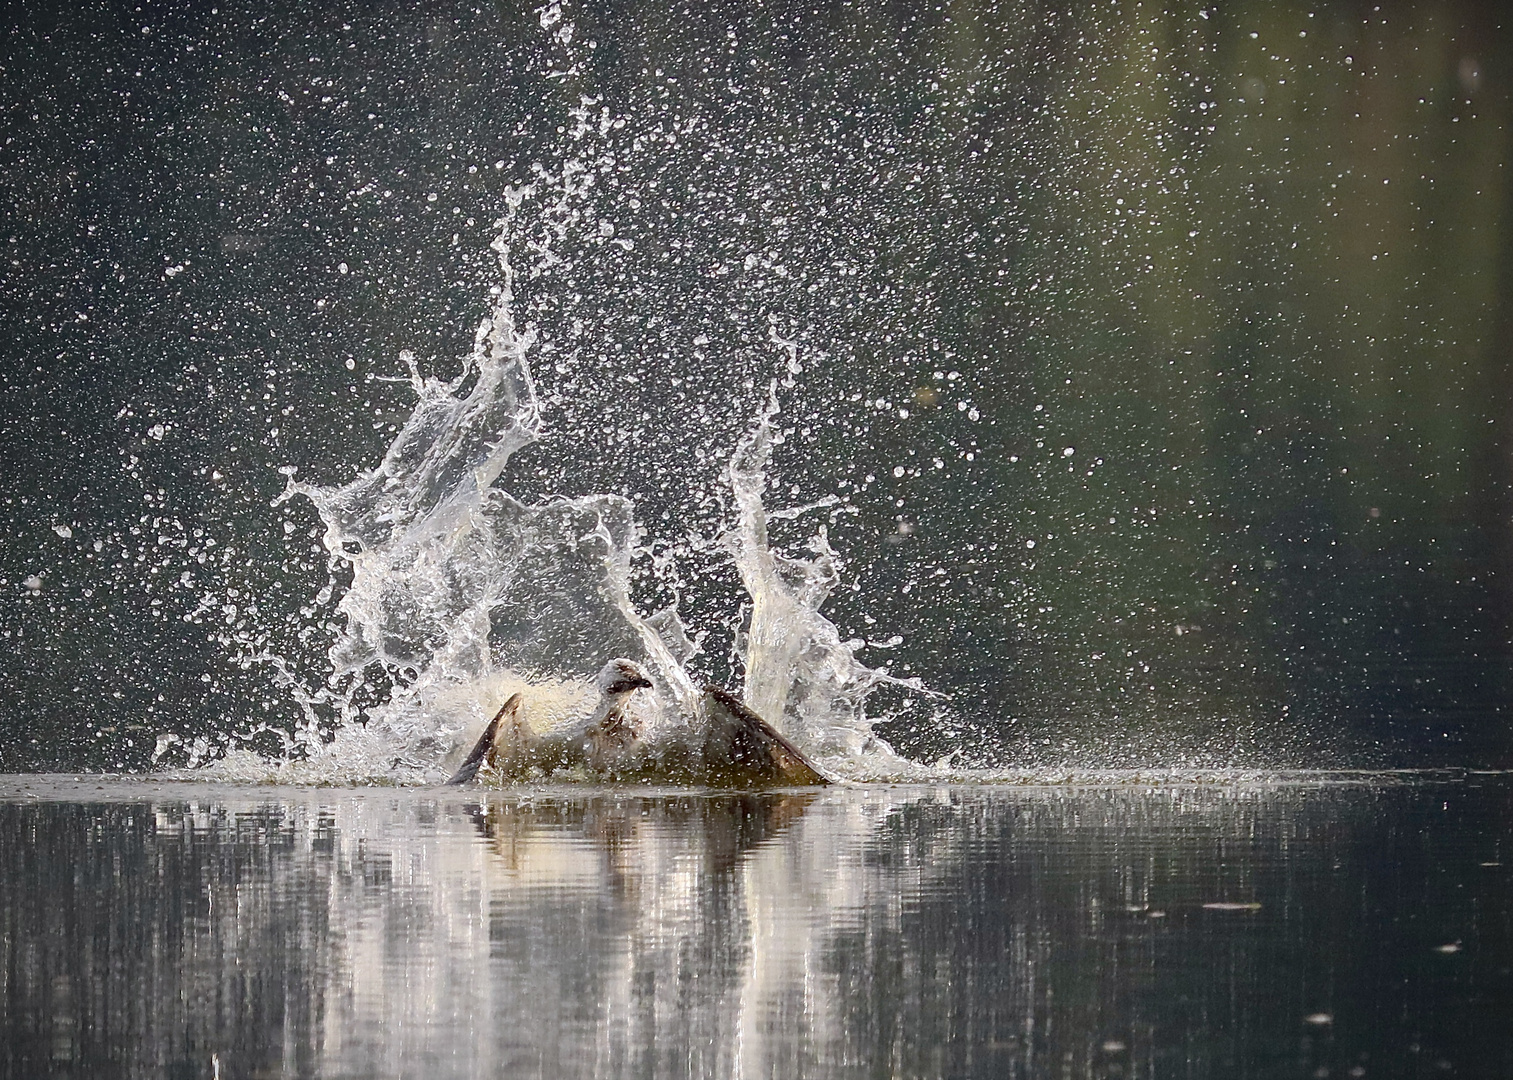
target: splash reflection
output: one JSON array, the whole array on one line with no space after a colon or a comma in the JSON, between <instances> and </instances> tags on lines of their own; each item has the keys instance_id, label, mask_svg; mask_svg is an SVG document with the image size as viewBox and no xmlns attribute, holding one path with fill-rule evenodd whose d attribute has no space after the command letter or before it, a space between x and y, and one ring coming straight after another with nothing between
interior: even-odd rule
<instances>
[{"instance_id":1,"label":"splash reflection","mask_svg":"<svg viewBox=\"0 0 1513 1080\"><path fill-rule=\"evenodd\" d=\"M303 791L27 778L0 779L0 1075L532 1077L1508 1075L1513 1057L1500 1015L1510 989L1510 784L1499 778L1406 782L1014 788L852 788L754 795L579 788L510 793Z\"/></svg>"}]
</instances>

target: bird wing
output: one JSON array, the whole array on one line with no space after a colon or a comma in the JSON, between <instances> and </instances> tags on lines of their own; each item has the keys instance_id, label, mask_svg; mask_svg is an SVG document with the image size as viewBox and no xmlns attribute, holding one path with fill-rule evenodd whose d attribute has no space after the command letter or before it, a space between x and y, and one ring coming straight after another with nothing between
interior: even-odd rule
<instances>
[{"instance_id":1,"label":"bird wing","mask_svg":"<svg viewBox=\"0 0 1513 1080\"><path fill-rule=\"evenodd\" d=\"M500 727L506 716L517 714L523 700L522 694L517 692L506 701L487 726L461 766L451 778L446 781L446 785L459 785L474 779L485 759L493 748Z\"/></svg>"},{"instance_id":2,"label":"bird wing","mask_svg":"<svg viewBox=\"0 0 1513 1080\"><path fill-rule=\"evenodd\" d=\"M706 704L713 702L716 708L708 709L711 731L705 749L706 763L712 774L739 781L798 786L824 786L830 782L811 761L788 740L737 697L720 687L711 684L705 686ZM714 725L723 722L725 731L716 730Z\"/></svg>"}]
</instances>

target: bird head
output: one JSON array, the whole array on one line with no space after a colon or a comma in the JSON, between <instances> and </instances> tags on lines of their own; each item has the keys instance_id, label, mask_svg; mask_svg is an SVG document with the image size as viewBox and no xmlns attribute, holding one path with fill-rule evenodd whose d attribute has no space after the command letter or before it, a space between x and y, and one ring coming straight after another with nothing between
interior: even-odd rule
<instances>
[{"instance_id":1,"label":"bird head","mask_svg":"<svg viewBox=\"0 0 1513 1080\"><path fill-rule=\"evenodd\" d=\"M650 688L653 684L640 667L629 659L617 658L608 662L601 670L596 679L596 685L600 692L607 696L627 695L638 689Z\"/></svg>"}]
</instances>

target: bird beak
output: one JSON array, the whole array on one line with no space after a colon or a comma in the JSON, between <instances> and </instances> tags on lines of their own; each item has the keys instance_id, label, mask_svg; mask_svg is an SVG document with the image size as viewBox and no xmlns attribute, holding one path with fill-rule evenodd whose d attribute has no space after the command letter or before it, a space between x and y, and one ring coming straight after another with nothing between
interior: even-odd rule
<instances>
[{"instance_id":1,"label":"bird beak","mask_svg":"<svg viewBox=\"0 0 1513 1080\"><path fill-rule=\"evenodd\" d=\"M653 683L643 676L633 676L617 681L608 688L609 692L614 694L627 693L637 689L653 687Z\"/></svg>"}]
</instances>

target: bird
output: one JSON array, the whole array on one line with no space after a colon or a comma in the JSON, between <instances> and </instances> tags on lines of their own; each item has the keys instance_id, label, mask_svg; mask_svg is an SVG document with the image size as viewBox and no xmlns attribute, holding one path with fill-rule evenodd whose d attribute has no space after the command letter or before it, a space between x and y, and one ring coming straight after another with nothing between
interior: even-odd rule
<instances>
[{"instance_id":1,"label":"bird","mask_svg":"<svg viewBox=\"0 0 1513 1080\"><path fill-rule=\"evenodd\" d=\"M601 698L585 722L545 735L536 732L522 714L523 697L518 692L502 705L447 785L460 785L476 779L485 766L501 780L516 780L577 773L599 780L632 779L726 787L819 786L829 782L815 764L735 695L714 684L705 684L694 723L660 740L650 739L640 719L629 708L634 694L655 684L631 659L615 658L606 663L595 680Z\"/></svg>"},{"instance_id":2,"label":"bird","mask_svg":"<svg viewBox=\"0 0 1513 1080\"><path fill-rule=\"evenodd\" d=\"M641 720L627 711L632 695L639 689L652 689L653 683L635 663L623 658L615 658L607 663L596 678L596 686L602 696L584 731L586 763L591 773L602 775L609 773L642 737L643 730Z\"/></svg>"},{"instance_id":3,"label":"bird","mask_svg":"<svg viewBox=\"0 0 1513 1080\"><path fill-rule=\"evenodd\" d=\"M489 723L458 770L446 783L455 786L475 779L486 764L501 779L526 779L534 773L549 774L579 766L594 775L612 774L615 765L639 740L643 729L639 719L628 714L627 707L635 690L652 688L653 683L633 661L618 657L605 664L594 681L600 696L595 709L583 724L574 724L562 732L543 735L535 731L522 713L523 694L512 694Z\"/></svg>"}]
</instances>

